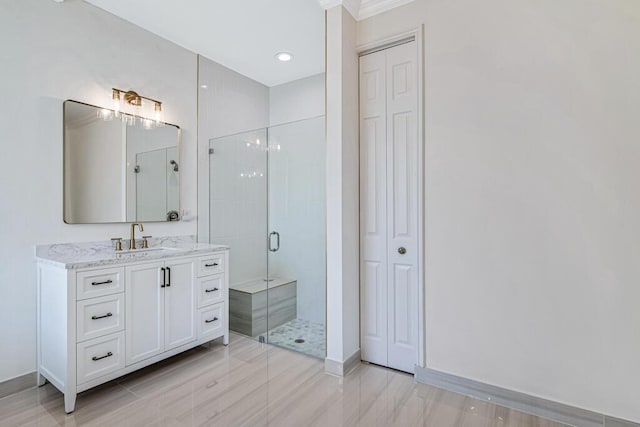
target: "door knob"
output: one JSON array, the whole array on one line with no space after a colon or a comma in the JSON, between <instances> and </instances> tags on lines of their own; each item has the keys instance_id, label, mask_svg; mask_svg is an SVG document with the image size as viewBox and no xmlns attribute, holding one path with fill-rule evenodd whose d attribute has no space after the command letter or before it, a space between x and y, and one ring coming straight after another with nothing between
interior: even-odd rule
<instances>
[{"instance_id":1,"label":"door knob","mask_svg":"<svg viewBox=\"0 0 640 427\"><path fill-rule=\"evenodd\" d=\"M400 247L399 249L398 247L398 252L399 254L404 255L406 252L406 248L402 247Z\"/></svg>"}]
</instances>

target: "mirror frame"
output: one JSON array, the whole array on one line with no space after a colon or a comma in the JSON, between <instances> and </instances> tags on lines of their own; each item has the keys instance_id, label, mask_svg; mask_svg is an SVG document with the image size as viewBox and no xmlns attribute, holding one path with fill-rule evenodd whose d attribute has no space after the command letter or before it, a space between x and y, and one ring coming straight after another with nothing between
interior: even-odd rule
<instances>
[{"instance_id":1,"label":"mirror frame","mask_svg":"<svg viewBox=\"0 0 640 427\"><path fill-rule=\"evenodd\" d=\"M66 215L67 182L66 171L67 164L66 163L66 111L65 107L68 102L71 102L99 109L108 110L115 114L115 110L71 99L66 99L62 104L62 140L63 144L62 157L63 162L62 175L63 194L62 205L62 218L64 223L70 225L89 225L112 224L128 224L133 221L97 222L87 222L81 223L67 222ZM177 131L177 145L179 163L181 170L183 166L182 152L182 130L180 126L166 122L160 122L166 125L175 127ZM182 212L182 191L181 186L182 180L180 180L178 190L178 205L179 219L176 221L142 221L146 223L178 223L182 221L181 210ZM127 114L121 112L119 114Z\"/></svg>"}]
</instances>

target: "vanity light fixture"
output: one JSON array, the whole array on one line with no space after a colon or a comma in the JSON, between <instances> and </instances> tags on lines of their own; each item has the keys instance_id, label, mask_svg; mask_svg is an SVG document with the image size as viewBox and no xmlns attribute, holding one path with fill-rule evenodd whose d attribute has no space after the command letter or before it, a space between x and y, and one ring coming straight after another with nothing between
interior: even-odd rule
<instances>
[{"instance_id":1,"label":"vanity light fixture","mask_svg":"<svg viewBox=\"0 0 640 427\"><path fill-rule=\"evenodd\" d=\"M154 127L160 127L164 125L162 121L162 102L154 99L143 96L132 90L125 91L117 88L112 88L112 95L114 116L119 117L122 113L122 121L130 125L134 125L136 121L140 121L145 129L150 129ZM150 109L150 104L153 104L153 111L144 112Z\"/></svg>"},{"instance_id":2,"label":"vanity light fixture","mask_svg":"<svg viewBox=\"0 0 640 427\"><path fill-rule=\"evenodd\" d=\"M280 52L275 55L275 57L276 59L282 62L288 62L292 60L293 59L293 55L291 53L287 52Z\"/></svg>"}]
</instances>

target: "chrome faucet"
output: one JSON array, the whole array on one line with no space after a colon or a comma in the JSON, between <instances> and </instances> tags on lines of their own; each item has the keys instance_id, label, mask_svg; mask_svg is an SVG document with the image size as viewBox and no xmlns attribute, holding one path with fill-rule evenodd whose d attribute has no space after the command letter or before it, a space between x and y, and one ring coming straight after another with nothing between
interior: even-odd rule
<instances>
[{"instance_id":1,"label":"chrome faucet","mask_svg":"<svg viewBox=\"0 0 640 427\"><path fill-rule=\"evenodd\" d=\"M144 229L142 223L132 223L131 226L130 247L131 251L136 249L135 235L135 227L138 226L140 232L144 231Z\"/></svg>"}]
</instances>

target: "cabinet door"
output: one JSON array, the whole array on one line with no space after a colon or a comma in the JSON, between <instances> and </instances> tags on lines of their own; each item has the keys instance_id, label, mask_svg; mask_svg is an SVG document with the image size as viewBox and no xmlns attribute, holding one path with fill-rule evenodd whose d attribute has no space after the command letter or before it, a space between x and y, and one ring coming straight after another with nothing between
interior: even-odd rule
<instances>
[{"instance_id":1,"label":"cabinet door","mask_svg":"<svg viewBox=\"0 0 640 427\"><path fill-rule=\"evenodd\" d=\"M196 339L195 317L196 313L195 308L196 304L195 281L195 263L191 260L182 260L184 261L167 262L165 266L167 270L167 286L165 289L165 317L164 321L165 339L165 350L169 350L188 343Z\"/></svg>"},{"instance_id":2,"label":"cabinet door","mask_svg":"<svg viewBox=\"0 0 640 427\"><path fill-rule=\"evenodd\" d=\"M155 262L125 268L126 292L125 296L126 316L126 343L125 347L126 359L126 366L147 359L164 351L164 303L165 295L163 267L165 262Z\"/></svg>"}]
</instances>

